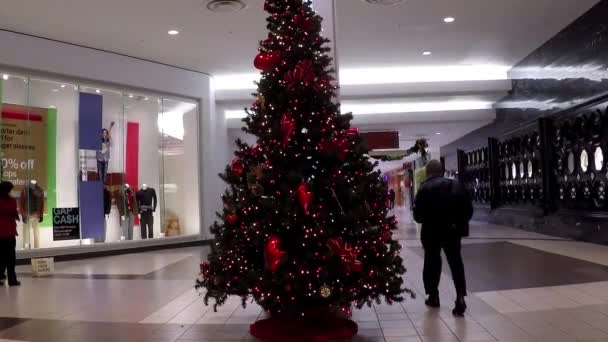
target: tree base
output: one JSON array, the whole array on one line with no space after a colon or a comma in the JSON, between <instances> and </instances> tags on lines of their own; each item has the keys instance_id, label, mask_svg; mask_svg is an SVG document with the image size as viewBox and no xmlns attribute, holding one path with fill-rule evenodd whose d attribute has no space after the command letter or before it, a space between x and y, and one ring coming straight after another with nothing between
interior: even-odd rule
<instances>
[{"instance_id":1,"label":"tree base","mask_svg":"<svg viewBox=\"0 0 608 342\"><path fill-rule=\"evenodd\" d=\"M357 334L358 330L357 324L353 321L348 319L337 317L324 317L323 319L315 318L290 319L272 318L257 321L250 326L250 334L255 337L263 341L272 342L322 342L351 337Z\"/></svg>"}]
</instances>

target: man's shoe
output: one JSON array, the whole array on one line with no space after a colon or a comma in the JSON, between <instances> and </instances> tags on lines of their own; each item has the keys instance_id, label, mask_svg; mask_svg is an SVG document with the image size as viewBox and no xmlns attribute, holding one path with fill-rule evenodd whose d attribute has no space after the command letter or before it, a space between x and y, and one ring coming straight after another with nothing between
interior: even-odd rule
<instances>
[{"instance_id":1,"label":"man's shoe","mask_svg":"<svg viewBox=\"0 0 608 342\"><path fill-rule=\"evenodd\" d=\"M464 297L458 297L455 302L455 307L452 312L454 316L461 317L463 317L467 307Z\"/></svg>"},{"instance_id":2,"label":"man's shoe","mask_svg":"<svg viewBox=\"0 0 608 342\"><path fill-rule=\"evenodd\" d=\"M440 300L438 295L429 295L428 299L424 302L427 306L435 308L439 308L440 306Z\"/></svg>"},{"instance_id":3,"label":"man's shoe","mask_svg":"<svg viewBox=\"0 0 608 342\"><path fill-rule=\"evenodd\" d=\"M21 284L21 282L17 281L13 281L15 282L10 282L7 284L11 287L16 286L20 286Z\"/></svg>"}]
</instances>

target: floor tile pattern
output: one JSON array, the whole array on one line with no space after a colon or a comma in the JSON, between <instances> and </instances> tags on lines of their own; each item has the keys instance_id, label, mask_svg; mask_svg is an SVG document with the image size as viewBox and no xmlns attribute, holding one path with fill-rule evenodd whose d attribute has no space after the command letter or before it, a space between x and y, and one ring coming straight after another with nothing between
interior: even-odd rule
<instances>
[{"instance_id":1,"label":"floor tile pattern","mask_svg":"<svg viewBox=\"0 0 608 342\"><path fill-rule=\"evenodd\" d=\"M464 318L454 318L451 314L454 292L447 267L444 268L440 288L442 308L430 309L425 306L421 273L423 261L418 229L407 210L398 209L394 211L400 223L400 229L396 234L404 246L402 253L407 268L406 285L417 293L417 298L393 305L375 305L354 311L353 318L359 325L359 335L345 341L362 342L453 342L608 341L608 247L557 239L508 227L474 222L471 227L471 238L463 241L463 251L471 293L467 299L469 308ZM0 341L50 342L227 341L255 341L248 333L249 325L265 315L259 306L252 304L243 309L239 298L232 298L216 312L203 304L199 294L193 289L193 280L200 261L209 251L204 248L179 249L56 263L56 273L49 277L33 278L27 266L20 266L18 270L24 284L19 288L0 288Z\"/></svg>"}]
</instances>

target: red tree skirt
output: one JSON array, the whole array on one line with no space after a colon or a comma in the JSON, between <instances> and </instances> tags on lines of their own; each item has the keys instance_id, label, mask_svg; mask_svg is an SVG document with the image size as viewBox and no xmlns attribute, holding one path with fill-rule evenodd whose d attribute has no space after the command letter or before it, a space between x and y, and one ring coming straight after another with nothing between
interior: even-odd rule
<instances>
[{"instance_id":1,"label":"red tree skirt","mask_svg":"<svg viewBox=\"0 0 608 342\"><path fill-rule=\"evenodd\" d=\"M337 317L333 317L322 319L288 319L270 318L258 321L250 326L250 331L251 335L261 340L271 342L321 342L330 341L334 339L347 338L356 335L358 330L357 324L351 320Z\"/></svg>"}]
</instances>

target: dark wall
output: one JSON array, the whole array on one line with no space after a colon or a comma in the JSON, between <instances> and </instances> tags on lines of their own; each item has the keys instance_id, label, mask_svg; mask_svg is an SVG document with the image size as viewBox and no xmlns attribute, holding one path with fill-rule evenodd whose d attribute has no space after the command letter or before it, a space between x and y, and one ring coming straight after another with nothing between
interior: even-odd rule
<instances>
[{"instance_id":1,"label":"dark wall","mask_svg":"<svg viewBox=\"0 0 608 342\"><path fill-rule=\"evenodd\" d=\"M481 128L441 148L441 156L445 158L447 169L457 169L456 151L460 149L465 151L488 145L488 137L502 138L505 134L541 117L553 115L569 109L578 104L585 103L608 93L608 0L602 0L594 7L525 58L510 71L509 76L513 79L511 92L497 104L497 119L491 124ZM523 210L519 208L502 208L491 210L479 208L475 214L478 219L500 224L504 224L552 235L608 244L608 215L593 215L583 212L567 212L559 211L546 214L541 210Z\"/></svg>"},{"instance_id":2,"label":"dark wall","mask_svg":"<svg viewBox=\"0 0 608 342\"><path fill-rule=\"evenodd\" d=\"M446 159L446 169L456 169L456 149L468 150L487 144L487 138L491 136L496 137L529 121L545 115L549 115L590 99L608 91L608 0L602 0L594 7L525 58L509 72L513 86L510 94L497 104L497 119L491 124L481 128L441 148L440 155Z\"/></svg>"}]
</instances>

